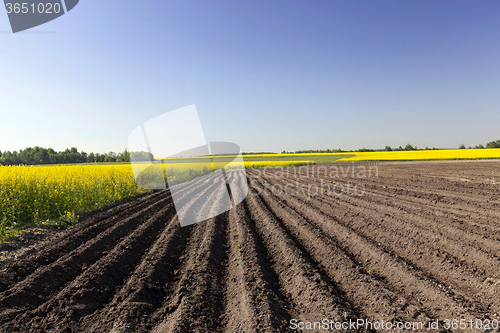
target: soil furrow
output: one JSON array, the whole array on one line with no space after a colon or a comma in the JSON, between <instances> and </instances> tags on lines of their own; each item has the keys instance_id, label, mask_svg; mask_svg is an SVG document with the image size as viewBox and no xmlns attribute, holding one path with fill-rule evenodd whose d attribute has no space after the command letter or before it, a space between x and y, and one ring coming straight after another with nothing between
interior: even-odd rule
<instances>
[{"instance_id":1,"label":"soil furrow","mask_svg":"<svg viewBox=\"0 0 500 333\"><path fill-rule=\"evenodd\" d=\"M183 263L178 273L180 278L170 287L169 296L162 307L153 314L154 319L164 318L152 331L156 332L182 332L186 331L201 332L219 332L223 330L222 318L225 310L225 297L228 255L228 216L227 212L216 217L194 225L193 235L182 258ZM219 186L212 195L216 196L214 201L208 200L206 202L216 202L211 209L216 209L223 198L223 189ZM193 291L192 286L198 286Z\"/></svg>"},{"instance_id":2,"label":"soil furrow","mask_svg":"<svg viewBox=\"0 0 500 333\"><path fill-rule=\"evenodd\" d=\"M97 319L88 321L96 323L86 331L99 332L106 330L119 331L123 329L141 332L152 329L155 323L148 319L152 314L163 306L164 299L173 291L172 285L175 277L174 273L181 265L181 256L186 250L187 243L194 227L181 228L176 217L174 222L169 225L156 242L149 253L144 257L139 265L127 282L108 305L101 311L91 316ZM205 200L203 194L190 198L190 205L196 205L199 201L204 209L211 200ZM216 196L217 191L213 190L218 186L214 184L203 192L211 192L211 197ZM192 191L197 186L189 186ZM197 181L197 185L203 184Z\"/></svg>"},{"instance_id":3,"label":"soil furrow","mask_svg":"<svg viewBox=\"0 0 500 333\"><path fill-rule=\"evenodd\" d=\"M15 308L22 309L25 307L34 308L39 305L50 295L55 293L83 272L84 268L91 265L105 255L117 245L120 241L148 219L162 209L167 202L167 199L153 203L145 214L137 213L116 223L113 227L102 233L97 237L88 242L49 265L41 267L26 279L0 294L2 301L0 309L0 323L7 314L10 317L14 313L19 312ZM174 209L171 203L167 208Z\"/></svg>"},{"instance_id":4,"label":"soil furrow","mask_svg":"<svg viewBox=\"0 0 500 333\"><path fill-rule=\"evenodd\" d=\"M251 230L249 226L252 222L245 201L231 210L230 215L230 222L229 243L230 249L228 269L231 273L228 277L227 303L225 316L226 326L226 332L282 332L286 330L287 320L289 316L285 309L286 304L282 295L278 295L273 285L276 283L275 273L269 273L269 265L263 263L265 255L258 251L259 242L255 237L255 232Z\"/></svg>"},{"instance_id":5,"label":"soil furrow","mask_svg":"<svg viewBox=\"0 0 500 333\"><path fill-rule=\"evenodd\" d=\"M260 221L256 227L272 259L274 268L279 278L280 286L291 303L292 307L289 311L293 319L315 321L325 318L335 321L341 321L350 318L360 318L358 309L354 309L349 301L344 298L344 293L338 289L335 282L305 253L303 248L266 207L258 197L246 197L253 220ZM330 260L338 261L336 256L330 256Z\"/></svg>"},{"instance_id":6,"label":"soil furrow","mask_svg":"<svg viewBox=\"0 0 500 333\"><path fill-rule=\"evenodd\" d=\"M172 223L174 212L171 208L165 207L144 223L106 255L90 267L84 269L81 274L56 295L33 311L20 316L15 321L17 328L26 329L28 325L32 328L63 331L68 330L75 322L79 322L82 317L90 314L100 309L104 304L108 303L116 289L125 281L140 260L144 253L156 240L162 229L166 228L168 223Z\"/></svg>"},{"instance_id":7,"label":"soil furrow","mask_svg":"<svg viewBox=\"0 0 500 333\"><path fill-rule=\"evenodd\" d=\"M151 205L157 201L167 197L166 191L162 191L141 199L134 205L128 203L114 210L100 214L96 217L83 221L73 228L64 233L52 241L34 255L15 261L7 263L0 271L0 292L4 291L11 285L21 281L41 266L45 266L54 262L61 257L102 233L108 229L114 224L127 217L139 213L147 213Z\"/></svg>"},{"instance_id":8,"label":"soil furrow","mask_svg":"<svg viewBox=\"0 0 500 333\"><path fill-rule=\"evenodd\" d=\"M385 253L352 230L345 227L324 215L320 210L316 210L300 202L296 198L291 196L280 200L271 194L261 196L264 201L271 205L273 211L279 211L283 216L283 221L304 221L304 225L307 226L306 221L318 228L334 239L336 244L342 244L345 250L352 254L357 261L366 265L365 270L369 270L373 267L373 273L384 278L383 282L387 282L396 287L393 291L397 294L415 295L408 300L417 307L413 316L417 317L422 312L428 312L430 316L439 317L446 315L453 315L463 318L476 319L471 315L460 305L455 302L436 287L420 279L410 271L403 263L392 257L390 253ZM307 241L303 242L310 246L309 252L315 251L314 245ZM384 267L384 271L379 271L378 267ZM325 256L318 255L318 261ZM297 231L297 236L305 233ZM441 304L435 302L442 300Z\"/></svg>"},{"instance_id":9,"label":"soil furrow","mask_svg":"<svg viewBox=\"0 0 500 333\"><path fill-rule=\"evenodd\" d=\"M326 196L322 196L306 198L300 195L294 197L300 199L303 204L309 205L350 228L376 244L384 244L384 249L394 252L404 260L449 288L448 293L455 293L454 297L463 300L468 299L467 303L479 313L498 312L500 307L496 296L499 290L493 282L498 280L496 266L492 263L492 267L488 267L488 260L483 257L478 258L477 249L463 248L462 244L454 246L455 251L472 258L468 262L472 262L472 267L459 257L453 256L453 245L448 243L444 246L435 246L436 239L441 242L446 241L446 234L436 232L432 233L428 230L432 227L432 223L424 225L417 219L415 224L406 223L410 220L415 220L413 216L398 216L397 210L383 212L383 210L359 202L366 197L348 199L358 201L357 207L345 200L341 200L344 205L338 205L337 200ZM482 272L477 263L490 269L488 273ZM489 304L486 308L483 304L485 299ZM480 250L479 256L485 256ZM346 208L346 204L351 207Z\"/></svg>"},{"instance_id":10,"label":"soil furrow","mask_svg":"<svg viewBox=\"0 0 500 333\"><path fill-rule=\"evenodd\" d=\"M407 211L388 206L382 207L373 204L369 195L358 197L354 195L346 199L331 198L327 195L316 197L316 196L304 198L299 190L297 195L303 202L312 203L319 201L336 208L336 217L343 221L348 214L352 214L359 225L353 227L354 229L371 228L392 228L393 238L400 237L400 241L406 237L408 240L396 243L413 242L419 242L427 247L437 248L437 260L449 262L451 258L455 258L455 262L461 265L472 266L471 271L467 275L476 275L477 270L481 270L483 274L487 274L492 278L498 278L498 270L494 269L500 264L500 260L490 253L500 245L491 241L482 239L475 235L467 234L446 225L442 225L432 221L416 211L412 214ZM482 280L474 284L480 287ZM315 182L308 182L308 184L315 184ZM441 254L444 249L445 255ZM298 182L304 184L302 180ZM370 222L368 226L366 220ZM366 234L371 234L371 230ZM488 247L489 243L493 247Z\"/></svg>"}]
</instances>

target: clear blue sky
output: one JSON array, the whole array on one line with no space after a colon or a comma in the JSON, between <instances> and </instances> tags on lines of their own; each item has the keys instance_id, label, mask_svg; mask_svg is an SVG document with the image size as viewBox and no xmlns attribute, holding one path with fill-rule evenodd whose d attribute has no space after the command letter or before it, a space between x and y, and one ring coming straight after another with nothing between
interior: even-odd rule
<instances>
[{"instance_id":1,"label":"clear blue sky","mask_svg":"<svg viewBox=\"0 0 500 333\"><path fill-rule=\"evenodd\" d=\"M337 148L354 149L363 147L378 148L414 143L418 146L455 147L464 142L467 146L500 139L500 1L410 1L243 1L119 1L81 0L79 5L63 17L23 33L12 34L5 11L0 12L0 150L15 150L37 145L61 150L73 146L86 151L102 152L124 150L130 132L142 123L165 112L196 103L208 141L234 141L245 151L270 151Z\"/></svg>"}]
</instances>

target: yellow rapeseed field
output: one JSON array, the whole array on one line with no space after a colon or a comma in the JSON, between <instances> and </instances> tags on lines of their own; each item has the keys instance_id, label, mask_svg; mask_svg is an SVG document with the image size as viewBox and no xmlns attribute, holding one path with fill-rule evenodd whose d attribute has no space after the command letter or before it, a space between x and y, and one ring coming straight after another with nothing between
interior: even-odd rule
<instances>
[{"instance_id":1,"label":"yellow rapeseed field","mask_svg":"<svg viewBox=\"0 0 500 333\"><path fill-rule=\"evenodd\" d=\"M18 166L0 166L0 233L8 227L26 223L48 223L53 224L63 220L71 220L75 223L79 214L94 210L119 200L141 192L135 181L131 164L83 164L79 165ZM151 181L164 183L164 178L158 180L158 168L163 168L164 175L168 174L168 184L173 185L212 172L212 167L208 168L206 163L194 163L156 164L152 166L146 164L133 165L146 186ZM305 161L284 162L268 161L245 162L245 168L270 167L281 165L286 166L295 165ZM152 179L147 178L153 173Z\"/></svg>"},{"instance_id":2,"label":"yellow rapeseed field","mask_svg":"<svg viewBox=\"0 0 500 333\"><path fill-rule=\"evenodd\" d=\"M74 216L80 213L92 210L137 193L137 189L129 165L57 165L55 166L0 166L0 222L12 224L34 222L40 222L54 219L58 219L62 216Z\"/></svg>"},{"instance_id":3,"label":"yellow rapeseed field","mask_svg":"<svg viewBox=\"0 0 500 333\"><path fill-rule=\"evenodd\" d=\"M391 151L369 152L354 152L355 156L342 159L338 160L342 162L369 161L402 161L425 160L447 160L470 159L491 159L500 158L500 149L492 148L494 149L466 149L444 150L427 150L405 151Z\"/></svg>"},{"instance_id":4,"label":"yellow rapeseed field","mask_svg":"<svg viewBox=\"0 0 500 333\"><path fill-rule=\"evenodd\" d=\"M404 151L387 151L365 152L352 152L330 153L306 153L296 154L292 153L280 154L265 154L245 155L244 158L281 158L292 157L296 158L303 157L303 159L312 159L314 162L314 157L321 157L349 155L353 156L336 160L341 162L360 161L401 161L424 160L447 160L470 159L500 159L500 148L493 148L491 149L461 149L439 150L426 150Z\"/></svg>"},{"instance_id":5,"label":"yellow rapeseed field","mask_svg":"<svg viewBox=\"0 0 500 333\"><path fill-rule=\"evenodd\" d=\"M6 227L22 223L44 223L48 220L75 219L79 214L93 210L121 199L141 192L134 179L134 173L130 164L86 164L82 165L20 166L0 166L0 234ZM322 157L333 156L352 155L338 160L342 162L371 161L447 160L452 159L485 159L500 158L500 149L461 149L459 150L432 150L332 153L247 155L251 160L244 162L245 168L284 167L314 164L320 161ZM136 175L141 177L143 185L149 182L164 182L160 175L163 168L163 175L168 175L168 184L173 185L211 172L224 166L228 169L241 167L241 161L226 163L223 158L215 157L212 163L201 163L197 161L177 163L165 160L151 166L147 164L134 166Z\"/></svg>"}]
</instances>

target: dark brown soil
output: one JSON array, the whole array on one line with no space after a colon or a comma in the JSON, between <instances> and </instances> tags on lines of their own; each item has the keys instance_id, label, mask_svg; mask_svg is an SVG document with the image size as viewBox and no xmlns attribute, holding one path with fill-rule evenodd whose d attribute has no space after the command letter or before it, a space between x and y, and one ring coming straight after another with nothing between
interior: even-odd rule
<instances>
[{"instance_id":1,"label":"dark brown soil","mask_svg":"<svg viewBox=\"0 0 500 333\"><path fill-rule=\"evenodd\" d=\"M35 252L52 238L56 236L60 232L56 227L49 225L26 225L21 230L18 236L10 238L6 241L0 243L0 265L4 265L6 261L16 260L28 254Z\"/></svg>"},{"instance_id":2,"label":"dark brown soil","mask_svg":"<svg viewBox=\"0 0 500 333\"><path fill-rule=\"evenodd\" d=\"M222 215L188 227L180 228L169 191L158 192L93 216L24 255L4 263L0 269L0 332L289 332L291 318L306 323L327 319L340 322L359 319L388 322L427 322L438 320L443 324L445 319L500 320L500 181L500 161L476 162L345 164L344 168L377 166L379 176L364 177L348 172L335 177L316 173L312 166L304 176L281 175L279 169L254 170L247 173L252 191L241 204ZM308 195L308 187L324 188L328 185L343 184L345 188L363 184L364 193L354 192ZM445 330L442 325L438 331L475 331L470 329ZM194 197L192 205L206 205ZM183 194L190 196L191 186Z\"/></svg>"}]
</instances>

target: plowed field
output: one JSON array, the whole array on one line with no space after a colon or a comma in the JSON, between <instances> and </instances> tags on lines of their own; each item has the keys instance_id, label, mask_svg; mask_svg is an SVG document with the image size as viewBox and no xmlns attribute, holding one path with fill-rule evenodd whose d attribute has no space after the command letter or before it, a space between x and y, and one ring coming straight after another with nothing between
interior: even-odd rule
<instances>
[{"instance_id":1,"label":"plowed field","mask_svg":"<svg viewBox=\"0 0 500 333\"><path fill-rule=\"evenodd\" d=\"M35 253L6 263L0 270L0 332L289 332L292 318L297 322L320 321L324 318L336 322L362 319L374 322L427 322L439 320L442 331L475 331L470 329L444 330L444 319L464 319L468 326L478 318L491 325L500 317L500 181L500 161L476 162L435 162L378 164L378 176L361 178L349 171L337 178L312 172L301 176L281 175L277 169L247 171L252 191L242 203L222 215L188 227L180 227L169 191L162 191L95 216L62 234ZM328 185L343 184L345 188L359 183L363 185L363 192L338 194L308 193L308 187L323 189ZM191 203L205 209L205 203L194 197ZM376 331L364 328L355 331ZM189 196L189 186L184 193Z\"/></svg>"}]
</instances>

